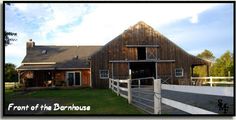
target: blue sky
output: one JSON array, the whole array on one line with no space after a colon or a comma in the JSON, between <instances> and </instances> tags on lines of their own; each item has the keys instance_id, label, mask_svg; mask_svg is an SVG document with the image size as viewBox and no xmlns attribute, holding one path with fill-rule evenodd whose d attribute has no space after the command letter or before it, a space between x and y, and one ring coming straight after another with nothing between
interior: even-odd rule
<instances>
[{"instance_id":1,"label":"blue sky","mask_svg":"<svg viewBox=\"0 0 236 120\"><path fill-rule=\"evenodd\" d=\"M16 3L5 7L5 27L7 31L18 32L17 41L5 48L5 63L9 62L19 66L25 55L26 51L26 43L29 39L33 39L37 45L104 45L130 27L140 21L144 21L189 53L195 55L201 52L205 49L212 51L215 56L219 57L227 50L233 51L233 4L225 4L227 3L215 4L200 3L196 4L166 4L162 3L156 4L83 4L75 4L63 3L59 4L53 3L48 4L38 3Z\"/></svg>"}]
</instances>

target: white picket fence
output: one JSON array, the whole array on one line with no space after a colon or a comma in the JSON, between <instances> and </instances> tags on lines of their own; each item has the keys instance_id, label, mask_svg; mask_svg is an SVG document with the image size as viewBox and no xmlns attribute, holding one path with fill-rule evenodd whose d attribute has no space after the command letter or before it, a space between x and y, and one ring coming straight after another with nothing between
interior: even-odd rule
<instances>
[{"instance_id":1,"label":"white picket fence","mask_svg":"<svg viewBox=\"0 0 236 120\"><path fill-rule=\"evenodd\" d=\"M162 103L175 108L186 112L192 114L219 114L211 111L210 111L191 105L190 105L177 101L162 97L161 94L161 90L165 90L181 92L190 93L201 94L208 95L223 96L230 97L234 97L233 87L220 87L200 86L195 86L179 85L161 84L161 80L159 79L154 79L153 77L153 90L152 90L154 93L154 107L153 105L154 110L153 114L161 114L161 103ZM129 100L128 101L130 104L132 100L131 90L131 86L132 80L128 79L123 80L113 79L109 79L109 88L111 89L119 95ZM120 83L126 83L127 85L127 87L122 87L121 88ZM122 93L121 91L124 91L128 93L127 95ZM138 88L140 88L140 82L138 82ZM140 79L135 79L138 80L142 80Z\"/></svg>"},{"instance_id":2,"label":"white picket fence","mask_svg":"<svg viewBox=\"0 0 236 120\"><path fill-rule=\"evenodd\" d=\"M233 85L234 83L234 77L215 77L209 76L211 77L191 77L191 80L195 86L195 83L196 85L195 80L204 80L203 84L210 84L211 88L213 85L221 84L228 85ZM225 80L231 80L229 82L227 81L213 81L216 80L220 80L218 79Z\"/></svg>"}]
</instances>

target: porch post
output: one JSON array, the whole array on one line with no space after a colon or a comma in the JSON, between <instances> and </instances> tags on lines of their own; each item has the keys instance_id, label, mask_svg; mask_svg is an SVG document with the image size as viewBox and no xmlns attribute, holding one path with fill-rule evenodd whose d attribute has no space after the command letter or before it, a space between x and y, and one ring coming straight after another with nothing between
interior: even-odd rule
<instances>
[{"instance_id":1,"label":"porch post","mask_svg":"<svg viewBox=\"0 0 236 120\"><path fill-rule=\"evenodd\" d=\"M174 63L171 63L171 84L175 83L173 81L173 71L172 64Z\"/></svg>"},{"instance_id":2,"label":"porch post","mask_svg":"<svg viewBox=\"0 0 236 120\"><path fill-rule=\"evenodd\" d=\"M20 83L20 72L22 71L18 71L18 83Z\"/></svg>"},{"instance_id":3,"label":"porch post","mask_svg":"<svg viewBox=\"0 0 236 120\"><path fill-rule=\"evenodd\" d=\"M193 77L194 73L193 75L193 71L194 65L191 65L191 77Z\"/></svg>"},{"instance_id":4,"label":"porch post","mask_svg":"<svg viewBox=\"0 0 236 120\"><path fill-rule=\"evenodd\" d=\"M155 62L156 75L155 77L157 77L155 79L159 78L158 77L157 66L157 62Z\"/></svg>"},{"instance_id":5,"label":"porch post","mask_svg":"<svg viewBox=\"0 0 236 120\"><path fill-rule=\"evenodd\" d=\"M207 77L209 77L209 65L207 65Z\"/></svg>"}]
</instances>

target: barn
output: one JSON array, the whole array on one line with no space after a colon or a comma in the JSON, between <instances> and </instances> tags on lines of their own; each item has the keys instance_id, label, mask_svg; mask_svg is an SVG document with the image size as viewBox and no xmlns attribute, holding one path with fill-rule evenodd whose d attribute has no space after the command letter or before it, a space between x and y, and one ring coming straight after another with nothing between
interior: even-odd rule
<instances>
[{"instance_id":1,"label":"barn","mask_svg":"<svg viewBox=\"0 0 236 120\"><path fill-rule=\"evenodd\" d=\"M91 68L92 86L95 88L109 88L109 78L118 79L129 79L129 70L131 70L131 79L148 77L161 78L162 83L183 85L190 85L191 81L190 77L193 76L193 70L194 66L199 66L206 65L206 71L209 76L209 62L189 54L170 40L160 33L154 30L152 27L141 21L129 28L105 45L98 51L91 55Z\"/></svg>"},{"instance_id":2,"label":"barn","mask_svg":"<svg viewBox=\"0 0 236 120\"><path fill-rule=\"evenodd\" d=\"M209 76L209 62L189 54L177 45L142 21L129 28L112 40L103 46L64 46L42 45L35 45L35 42L30 39L26 44L26 55L23 60L21 66L17 68L19 81L26 87L64 86L77 86L99 88L109 88L109 78L118 79L127 79L131 76L132 79L150 77L161 78L162 83L173 84L190 85L191 83L190 77L193 76L193 70L194 66L199 66L206 65L206 71Z\"/></svg>"}]
</instances>

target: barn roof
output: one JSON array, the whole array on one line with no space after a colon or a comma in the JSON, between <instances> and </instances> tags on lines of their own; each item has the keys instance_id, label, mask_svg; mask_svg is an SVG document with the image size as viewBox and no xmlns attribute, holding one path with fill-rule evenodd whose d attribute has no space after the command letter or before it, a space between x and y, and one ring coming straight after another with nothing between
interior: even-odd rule
<instances>
[{"instance_id":1,"label":"barn roof","mask_svg":"<svg viewBox=\"0 0 236 120\"><path fill-rule=\"evenodd\" d=\"M20 70L40 70L59 69L67 69L86 68L90 68L88 60L91 55L92 54L97 51L102 47L100 46L35 46L31 48L27 48L27 53L25 57L22 62L22 65L17 69Z\"/></svg>"}]
</instances>

